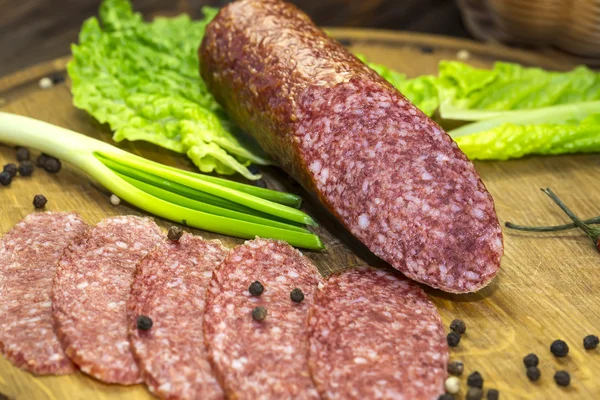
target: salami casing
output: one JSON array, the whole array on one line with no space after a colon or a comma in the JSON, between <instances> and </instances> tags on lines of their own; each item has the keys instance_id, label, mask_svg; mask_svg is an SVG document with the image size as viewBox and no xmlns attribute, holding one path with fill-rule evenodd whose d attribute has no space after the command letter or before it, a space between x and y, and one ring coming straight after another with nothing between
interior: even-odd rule
<instances>
[{"instance_id":1,"label":"salami casing","mask_svg":"<svg viewBox=\"0 0 600 400\"><path fill-rule=\"evenodd\" d=\"M178 241L164 241L147 255L138 265L135 274L128 306L128 315L132 348L141 371L141 376L152 392L162 399L200 399L211 400L224 398L223 393L213 373L209 362L202 328L205 306L206 291L214 269L221 263L228 251L217 241L208 241L185 233ZM136 321L137 316L148 316L153 322L150 330L141 330L137 328Z\"/></svg>"},{"instance_id":2,"label":"salami casing","mask_svg":"<svg viewBox=\"0 0 600 400\"><path fill-rule=\"evenodd\" d=\"M208 26L199 52L202 76L210 89L235 122L254 137L268 154L308 190L316 194L324 206L375 254L412 279L449 292L472 292L484 287L497 273L503 251L502 235L492 200L473 165L444 131L387 82L313 24L309 18L292 5L276 0L242 0L225 6Z\"/></svg>"},{"instance_id":3,"label":"salami casing","mask_svg":"<svg viewBox=\"0 0 600 400\"><path fill-rule=\"evenodd\" d=\"M313 379L323 399L392 399L433 400L443 393L449 354L442 323L436 309L421 288L409 281L382 270L363 267L332 276L317 294L310 316L310 342L309 365Z\"/></svg>"},{"instance_id":4,"label":"salami casing","mask_svg":"<svg viewBox=\"0 0 600 400\"><path fill-rule=\"evenodd\" d=\"M69 246L59 262L53 286L53 314L57 334L67 355L84 372L102 381L127 385L141 382L139 371L130 349L126 311L126 306L136 265L162 238L161 231L152 220L133 216L118 216L104 219L84 235Z\"/></svg>"},{"instance_id":5,"label":"salami casing","mask_svg":"<svg viewBox=\"0 0 600 400\"><path fill-rule=\"evenodd\" d=\"M307 329L308 311L320 280L315 266L299 252L285 243L271 240L255 239L233 249L214 273L207 296L207 306L204 321L204 330L211 361L228 398L241 399L319 399L318 395L309 375L307 362L308 344ZM258 296L250 295L249 285L258 280L264 286L264 292ZM298 304L291 300L290 292L297 287L304 293L304 300ZM264 307L267 311L266 319L258 321L253 318L253 310L257 307Z\"/></svg>"},{"instance_id":6,"label":"salami casing","mask_svg":"<svg viewBox=\"0 0 600 400\"><path fill-rule=\"evenodd\" d=\"M6 358L16 366L37 375L61 375L73 372L77 369L66 356L54 332L52 315L51 298L52 283L58 261L66 247L88 229L88 225L75 213L47 212L30 214L0 240L0 346Z\"/></svg>"}]
</instances>

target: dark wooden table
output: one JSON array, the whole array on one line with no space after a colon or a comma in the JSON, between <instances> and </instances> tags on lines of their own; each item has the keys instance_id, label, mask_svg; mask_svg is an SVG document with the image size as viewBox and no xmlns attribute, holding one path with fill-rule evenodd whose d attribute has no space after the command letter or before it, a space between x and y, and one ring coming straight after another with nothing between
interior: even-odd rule
<instances>
[{"instance_id":1,"label":"dark wooden table","mask_svg":"<svg viewBox=\"0 0 600 400\"><path fill-rule=\"evenodd\" d=\"M76 41L77 34L84 19L97 13L100 0L0 0L0 76L34 64L68 54L70 43ZM334 26L365 27L433 33L457 37L470 37L461 21L458 9L454 0L291 0L313 18L321 26ZM174 15L185 12L195 17L201 16L201 9L203 5L222 6L229 0L133 0L134 8L142 12L147 19L157 15Z\"/></svg>"}]
</instances>

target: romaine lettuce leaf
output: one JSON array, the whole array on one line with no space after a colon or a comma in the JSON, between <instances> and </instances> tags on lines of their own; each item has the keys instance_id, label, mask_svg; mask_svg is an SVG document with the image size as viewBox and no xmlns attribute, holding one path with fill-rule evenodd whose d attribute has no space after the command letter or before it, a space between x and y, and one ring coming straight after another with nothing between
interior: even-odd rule
<instances>
[{"instance_id":1,"label":"romaine lettuce leaf","mask_svg":"<svg viewBox=\"0 0 600 400\"><path fill-rule=\"evenodd\" d=\"M439 80L436 82L439 92L441 118L470 121L479 120L498 116L508 111L535 109L564 104L581 103L600 100L600 74L582 65L568 72L552 72L537 68L527 68L516 64L499 62L490 70L476 68L460 62L450 61L442 61L439 66Z\"/></svg>"},{"instance_id":2,"label":"romaine lettuce leaf","mask_svg":"<svg viewBox=\"0 0 600 400\"><path fill-rule=\"evenodd\" d=\"M84 22L79 37L79 44L72 46L73 59L68 66L74 102L77 107L85 110L102 123L108 123L114 132L114 140L144 140L177 152L186 153L203 172L214 171L223 174L238 172L249 179L259 179L246 168L251 162L264 165L270 163L261 152L243 145L226 127L227 123L218 117L225 114L207 89L200 77L197 50L203 36L206 24L215 16L216 9L204 8L205 19L193 21L186 15L173 18L157 18L151 22L144 22L140 14L132 11L130 2L126 0L103 0L100 9L100 20L93 17Z\"/></svg>"}]
</instances>

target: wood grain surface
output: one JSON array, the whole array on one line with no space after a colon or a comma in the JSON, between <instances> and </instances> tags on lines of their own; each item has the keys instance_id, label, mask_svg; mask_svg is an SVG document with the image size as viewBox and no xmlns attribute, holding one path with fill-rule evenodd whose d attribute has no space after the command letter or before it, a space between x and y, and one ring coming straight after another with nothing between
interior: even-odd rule
<instances>
[{"instance_id":1,"label":"wood grain surface","mask_svg":"<svg viewBox=\"0 0 600 400\"><path fill-rule=\"evenodd\" d=\"M598 275L600 256L585 236L577 231L548 234L517 233L505 230L505 255L499 275L490 285L476 294L454 295L426 289L440 311L445 326L455 317L466 321L467 331L457 348L451 349L451 359L465 362L465 373L461 379L463 389L457 398L464 398L466 376L475 369L483 375L486 388L499 388L502 399L600 399L600 350L585 351L581 343L586 334L600 334L600 285ZM500 220L531 224L565 223L566 218L538 189L551 186L582 218L600 214L600 194L596 180L600 174L600 155L576 155L551 157L535 157L514 161L476 163L477 168L494 198ZM498 59L558 69L570 67L568 61L469 42L421 35L332 29L333 36L371 59L412 75L435 72L439 59L455 59L458 50L466 49L471 53L470 63L479 66L489 66ZM108 193L67 164L59 174L51 175L37 168L32 178L16 178L9 188L0 188L0 232L4 233L34 209L31 203L35 194L44 193L49 199L47 210L76 210L89 224L111 215L141 213L126 204L111 206ZM5 102L0 110L31 116L108 141L112 135L108 129L72 106L67 82L46 90L37 89L37 79L49 73L64 73L65 58L0 79L0 96ZM142 385L127 387L103 384L80 373L62 377L35 377L12 366L0 357L0 392L16 400L75 399L148 399L152 397ZM327 252L305 252L324 273L365 263L380 264L329 217L279 170L265 170L268 187L300 192L305 198L305 209L322 224L318 231L327 245ZM193 167L184 157L147 144L126 142L119 146L143 156L183 168ZM542 377L536 384L526 378L521 358L532 351L539 354ZM550 342L559 338L564 339L571 348L568 358L556 359L549 351ZM552 379L554 371L568 370L573 380L569 388L558 388ZM15 162L14 149L0 145L0 163ZM242 241L199 231L193 232L208 238L219 237L230 247ZM158 221L164 229L169 223Z\"/></svg>"}]
</instances>

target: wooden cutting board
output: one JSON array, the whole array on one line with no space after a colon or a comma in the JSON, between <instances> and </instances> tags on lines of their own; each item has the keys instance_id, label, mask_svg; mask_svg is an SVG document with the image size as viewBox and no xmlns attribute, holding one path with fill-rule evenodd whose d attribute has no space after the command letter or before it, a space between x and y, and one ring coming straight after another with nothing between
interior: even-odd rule
<instances>
[{"instance_id":1,"label":"wooden cutting board","mask_svg":"<svg viewBox=\"0 0 600 400\"><path fill-rule=\"evenodd\" d=\"M577 231L549 234L525 234L505 230L505 254L498 277L487 287L476 294L453 295L430 289L426 289L440 311L445 325L455 318L465 319L468 329L459 346L451 350L451 359L464 361L463 390L458 398L464 398L466 375L476 369L484 376L485 387L500 389L502 399L600 399L600 350L585 351L581 343L586 334L600 334L600 255L582 233ZM502 224L507 220L530 224L564 223L566 218L539 189L551 186L574 211L587 218L600 213L600 193L597 182L600 176L600 154L549 157L537 157L505 162L479 162L476 166L496 202L496 208ZM436 72L438 60L457 59L457 52L466 50L473 65L487 68L497 59L544 67L562 69L571 67L570 61L466 41L431 36L401 33L332 29L331 33L352 50L365 54L370 60L390 66L411 76ZM37 168L32 178L17 178L8 189L0 187L0 232L4 233L33 211L32 200L35 194L44 193L49 199L47 210L76 210L89 224L111 215L141 213L128 205L112 206L107 193L75 169L66 165L59 174L51 175ZM46 90L38 89L38 79L49 74L64 74L66 57L0 79L0 110L31 116L110 142L111 134L107 127L96 122L84 112L73 108L67 82ZM63 399L147 399L153 396L141 385L127 387L103 384L80 373L61 377L35 377L16 368L0 356L0 392L12 399L24 400ZM306 252L323 273L373 261L373 257L360 249L345 232L279 170L265 171L268 187L301 193L306 200L305 209L320 221L319 232L329 249L323 252ZM194 168L185 157L145 143L125 143L120 147L155 160L183 168ZM536 384L527 380L521 358L531 352L539 354L542 377ZM549 351L550 342L559 338L566 340L571 350L568 357L556 360ZM555 371L562 369L571 372L572 384L567 390L557 387L552 378ZM14 149L0 145L0 163L15 162ZM193 231L207 238L218 237L231 246L243 241L206 232ZM165 229L169 223L158 221Z\"/></svg>"}]
</instances>

